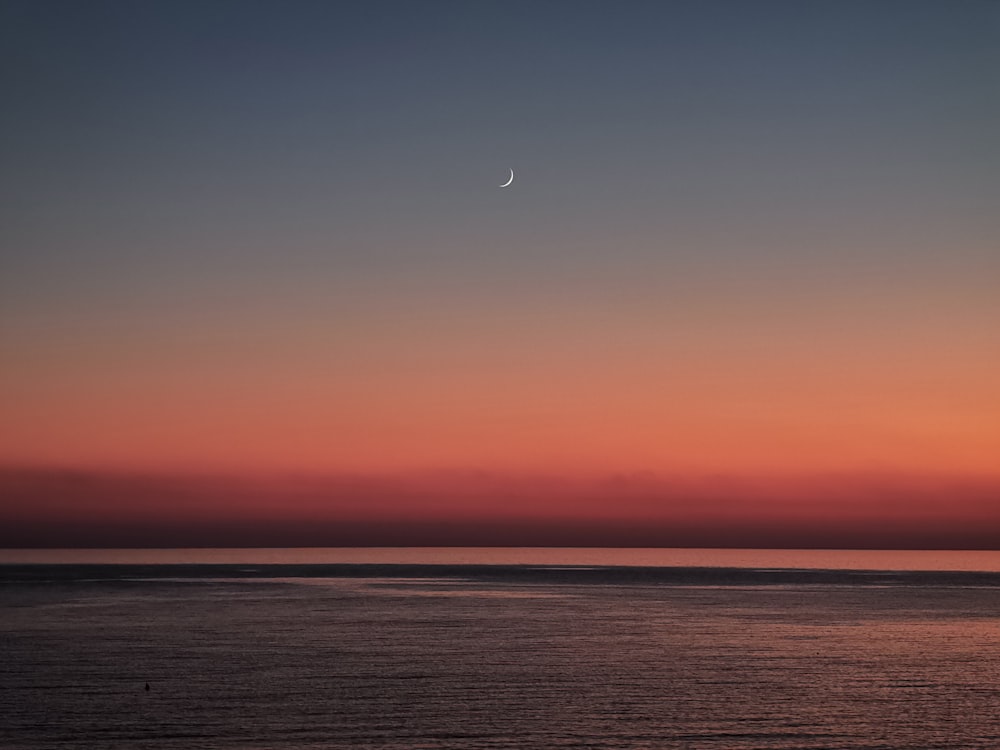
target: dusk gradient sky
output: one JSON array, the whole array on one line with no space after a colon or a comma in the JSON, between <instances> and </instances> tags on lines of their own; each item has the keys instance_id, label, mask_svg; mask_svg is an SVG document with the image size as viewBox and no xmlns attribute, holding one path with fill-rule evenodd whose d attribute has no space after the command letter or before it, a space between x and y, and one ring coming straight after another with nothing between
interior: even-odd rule
<instances>
[{"instance_id":1,"label":"dusk gradient sky","mask_svg":"<svg viewBox=\"0 0 1000 750\"><path fill-rule=\"evenodd\" d=\"M445 540L512 543L575 518L585 525L659 523L669 543L711 543L712 517L727 529L752 526L792 544L804 518L869 530L891 518L917 535L954 519L954 545L1000 546L1000 8L993 0L589 2L67 2L3 0L0 11L0 519L8 523L0 545L101 542L100 528L118 519L117 547L143 524L173 517L177 542L238 543L257 536L203 531L243 522L342 525L332 544L390 538L345 534L344 498L379 497L350 522L508 523L509 535L444 534ZM176 509L193 476L221 510L211 524ZM608 477L642 477L628 502L607 491ZM273 482L321 476L306 494L282 493ZM62 540L52 529L89 518L93 532ZM129 513L116 504L138 476L163 491L128 494ZM708 492L712 511L686 516L680 505ZM64 481L67 475L111 483L99 494ZM344 492L344 477L363 477L364 491ZM267 477L254 506L248 477ZM466 497L459 512L440 497Z\"/></svg>"}]
</instances>

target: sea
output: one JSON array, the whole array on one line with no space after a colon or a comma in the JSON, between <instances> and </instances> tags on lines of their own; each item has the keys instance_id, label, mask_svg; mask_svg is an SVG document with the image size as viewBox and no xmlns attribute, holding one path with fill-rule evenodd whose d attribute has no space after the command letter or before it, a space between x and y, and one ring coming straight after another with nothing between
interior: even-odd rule
<instances>
[{"instance_id":1,"label":"sea","mask_svg":"<svg viewBox=\"0 0 1000 750\"><path fill-rule=\"evenodd\" d=\"M0 550L0 748L7 750L223 750L309 750L355 748L414 750L586 749L591 750L997 750L1000 746L1000 552L939 552L782 550L420 549L158 550Z\"/></svg>"}]
</instances>

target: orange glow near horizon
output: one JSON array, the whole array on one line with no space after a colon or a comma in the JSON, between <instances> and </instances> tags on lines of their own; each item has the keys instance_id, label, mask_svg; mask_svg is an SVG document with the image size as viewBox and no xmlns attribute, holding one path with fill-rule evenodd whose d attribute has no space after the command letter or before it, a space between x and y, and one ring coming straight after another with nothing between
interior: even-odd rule
<instances>
[{"instance_id":1,"label":"orange glow near horizon","mask_svg":"<svg viewBox=\"0 0 1000 750\"><path fill-rule=\"evenodd\" d=\"M659 337L650 329L619 338L614 331L592 333L589 339L553 330L523 334L513 331L491 341L459 341L430 329L419 343L393 339L384 331L349 347L310 351L315 337L290 334L281 345L277 331L258 330L244 340L207 338L182 353L149 349L130 354L122 341L105 341L93 358L36 345L36 357L25 357L8 369L0 464L243 470L387 471L430 467L571 472L594 470L789 472L869 469L992 472L1000 452L1000 394L993 375L1000 370L999 358L967 345L962 360L928 356L936 344L895 343L879 353L828 338L766 341L743 339L736 330L726 341ZM265 343L281 349L283 357L259 357L256 350Z\"/></svg>"},{"instance_id":2,"label":"orange glow near horizon","mask_svg":"<svg viewBox=\"0 0 1000 750\"><path fill-rule=\"evenodd\" d=\"M847 320L829 300L801 306L793 316L766 308L741 315L738 299L716 309L689 303L682 313L652 301L584 306L564 299L526 299L515 309L488 298L453 309L421 297L425 305L338 300L340 316L301 311L271 315L249 299L243 315L223 320L197 310L175 311L156 324L114 317L77 340L65 330L44 330L17 345L22 356L2 373L5 425L0 444L7 545L79 546L317 546L332 545L815 546L990 548L1000 536L998 465L1000 450L1000 356L988 328L929 322L905 307L888 316L856 304Z\"/></svg>"}]
</instances>

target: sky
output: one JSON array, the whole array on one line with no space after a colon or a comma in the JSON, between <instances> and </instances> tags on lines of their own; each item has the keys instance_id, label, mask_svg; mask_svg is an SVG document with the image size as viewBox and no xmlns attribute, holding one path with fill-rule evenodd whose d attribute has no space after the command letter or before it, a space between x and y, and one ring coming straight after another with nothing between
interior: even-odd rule
<instances>
[{"instance_id":1,"label":"sky","mask_svg":"<svg viewBox=\"0 0 1000 750\"><path fill-rule=\"evenodd\" d=\"M702 0L698 2L67 2L2 0L0 17L0 506L9 527L0 544L44 546L70 524L72 544L154 543L167 516L177 526L170 543L260 541L240 523L319 523L335 540L517 543L526 538L628 543L636 534L599 535L600 528L654 526L665 543L824 543L802 529L844 522L837 544L867 543L875 526L915 530L877 533L879 545L938 543L926 535L950 518L957 526L947 545L1000 543L1000 7L996 2ZM358 523L397 524L398 534L350 531L343 498L367 498ZM709 514L683 509L708 477L726 479ZM173 511L192 492L218 505L215 521ZM605 492L609 480L640 481L642 503ZM294 489L303 476L319 482L304 500ZM461 508L440 506L441 496L461 497ZM592 535L559 531L589 522ZM366 488L342 494L346 478Z\"/></svg>"}]
</instances>

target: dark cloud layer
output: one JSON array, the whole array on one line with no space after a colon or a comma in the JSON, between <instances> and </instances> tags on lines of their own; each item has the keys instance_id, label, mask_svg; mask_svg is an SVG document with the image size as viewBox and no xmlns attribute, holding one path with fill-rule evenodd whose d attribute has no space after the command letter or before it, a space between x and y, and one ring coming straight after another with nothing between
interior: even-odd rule
<instances>
[{"instance_id":1,"label":"dark cloud layer","mask_svg":"<svg viewBox=\"0 0 1000 750\"><path fill-rule=\"evenodd\" d=\"M265 478L12 469L0 472L0 547L382 546L638 546L834 548L1000 549L1000 479L937 476L819 475L799 477L659 477L651 475L622 475L587 479L466 472L419 473L377 476L286 476Z\"/></svg>"}]
</instances>

